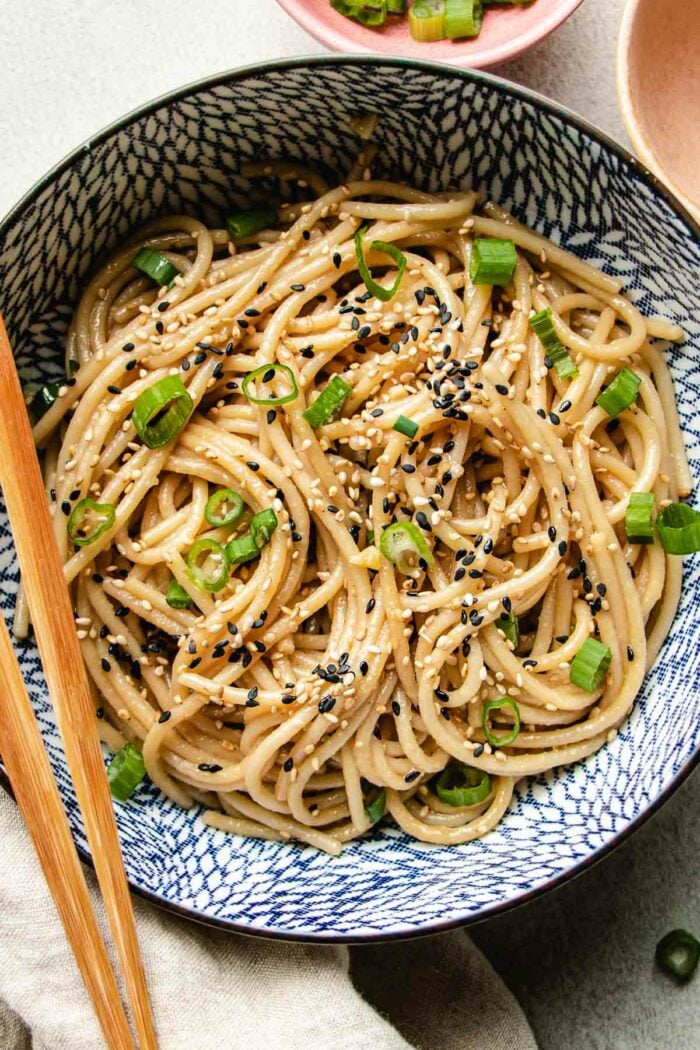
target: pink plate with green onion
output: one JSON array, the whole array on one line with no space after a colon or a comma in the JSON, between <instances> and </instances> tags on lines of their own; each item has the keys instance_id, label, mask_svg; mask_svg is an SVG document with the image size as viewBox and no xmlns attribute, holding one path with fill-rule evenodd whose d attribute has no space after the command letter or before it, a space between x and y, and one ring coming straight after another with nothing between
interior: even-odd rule
<instances>
[{"instance_id":1,"label":"pink plate with green onion","mask_svg":"<svg viewBox=\"0 0 700 1050\"><path fill-rule=\"evenodd\" d=\"M483 5L483 19L479 34L475 38L454 40L446 39L430 42L415 40L410 33L408 16L390 15L383 26L377 28L367 27L335 10L329 0L278 0L279 4L308 32L333 51L349 53L373 53L447 62L476 69L489 67L513 59L544 38L563 23L579 6L582 0L533 0L529 4L496 2ZM349 5L355 4L356 0L346 0ZM364 6L357 0L358 7Z\"/></svg>"}]
</instances>

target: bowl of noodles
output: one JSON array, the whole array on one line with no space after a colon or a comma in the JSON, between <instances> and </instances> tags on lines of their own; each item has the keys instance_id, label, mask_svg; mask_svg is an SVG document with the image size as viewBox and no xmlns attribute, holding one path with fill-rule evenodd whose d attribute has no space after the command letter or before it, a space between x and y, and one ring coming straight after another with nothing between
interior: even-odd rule
<instances>
[{"instance_id":1,"label":"bowl of noodles","mask_svg":"<svg viewBox=\"0 0 700 1050\"><path fill-rule=\"evenodd\" d=\"M620 148L553 104L494 78L418 62L364 57L273 63L216 77L153 102L93 138L41 181L1 224L0 301L23 378L99 723L130 885L159 905L222 928L268 936L344 941L414 935L484 918L560 883L602 856L659 806L697 761L699 728L698 515L692 504L700 464L695 276L700 258L697 228L672 197ZM4 607L78 845L89 856L35 645L5 512L0 517Z\"/></svg>"}]
</instances>

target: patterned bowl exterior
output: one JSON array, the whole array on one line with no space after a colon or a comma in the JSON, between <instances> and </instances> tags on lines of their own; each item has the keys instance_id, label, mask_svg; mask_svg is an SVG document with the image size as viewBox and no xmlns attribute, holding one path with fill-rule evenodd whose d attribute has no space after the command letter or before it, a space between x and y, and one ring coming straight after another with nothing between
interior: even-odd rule
<instances>
[{"instance_id":1,"label":"patterned bowl exterior","mask_svg":"<svg viewBox=\"0 0 700 1050\"><path fill-rule=\"evenodd\" d=\"M628 155L585 125L540 99L488 76L422 63L374 59L321 58L268 65L234 73L179 91L126 118L74 153L25 198L0 227L0 301L25 380L59 374L65 326L85 275L128 231L157 213L182 209L215 221L224 209L259 197L266 187L250 187L238 172L243 159L294 158L343 177L359 147L346 119L362 110L381 114L381 166L386 172L430 190L474 184L559 244L622 278L639 307L677 319L689 333L688 345L670 352L681 415L696 480L700 471L700 326L695 305L700 257L697 230L671 199ZM440 848L412 841L392 827L348 847L337 860L305 847L236 838L203 827L197 810L186 813L145 785L130 804L116 806L127 871L134 891L190 917L237 931L298 939L345 940L408 936L474 920L515 904L579 871L642 821L689 771L697 758L700 732L699 559L687 562L682 604L673 630L620 736L585 763L521 783L505 821L485 839L462 847ZM85 838L34 643L17 648L77 843L87 853ZM0 507L0 597L5 614L11 617L19 570L4 510Z\"/></svg>"}]
</instances>

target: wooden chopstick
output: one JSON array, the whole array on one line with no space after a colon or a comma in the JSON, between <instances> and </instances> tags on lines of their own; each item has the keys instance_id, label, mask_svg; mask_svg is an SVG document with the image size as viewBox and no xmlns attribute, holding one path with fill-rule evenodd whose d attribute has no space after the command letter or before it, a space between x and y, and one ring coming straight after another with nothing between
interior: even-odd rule
<instances>
[{"instance_id":1,"label":"wooden chopstick","mask_svg":"<svg viewBox=\"0 0 700 1050\"><path fill-rule=\"evenodd\" d=\"M120 961L135 1024L142 1050L156 1050L157 1042L110 792L105 774L94 709L78 639L70 597L58 551L24 399L4 323L0 315L0 479L18 554L30 614L85 828L110 927Z\"/></svg>"},{"instance_id":2,"label":"wooden chopstick","mask_svg":"<svg viewBox=\"0 0 700 1050\"><path fill-rule=\"evenodd\" d=\"M108 1047L112 1050L133 1050L134 1044L111 966L92 907L83 871L78 858L53 774L4 621L0 615L0 751L18 804L22 813L77 963L93 1004Z\"/></svg>"}]
</instances>

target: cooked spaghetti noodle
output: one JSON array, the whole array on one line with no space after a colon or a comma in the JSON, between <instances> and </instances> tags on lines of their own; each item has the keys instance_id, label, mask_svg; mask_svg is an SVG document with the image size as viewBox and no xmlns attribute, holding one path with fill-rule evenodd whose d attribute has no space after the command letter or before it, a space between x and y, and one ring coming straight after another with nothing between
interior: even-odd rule
<instances>
[{"instance_id":1,"label":"cooked spaghetti noodle","mask_svg":"<svg viewBox=\"0 0 700 1050\"><path fill-rule=\"evenodd\" d=\"M493 203L476 212L473 192L427 193L368 177L334 188L287 165L270 165L265 171L310 187L316 200L280 205L274 224L237 238L183 215L157 220L128 243L94 276L79 305L67 340L68 380L36 426L55 523L104 740L113 750L135 741L152 782L183 807L202 803L206 824L243 835L304 842L335 855L386 812L412 837L438 845L469 842L498 825L518 779L582 759L615 737L668 630L679 598L682 565L657 543L630 543L624 530L630 492L652 493L658 510L688 493L691 486L669 373L656 340L683 338L675 324L643 317L621 293L620 283L520 225ZM497 284L471 281L475 239L513 243L514 271ZM597 400L625 365L639 378L637 400L612 416ZM177 399L141 397L175 375L192 403L171 432L167 416ZM173 268L174 281L160 288L131 264L144 245ZM608 655L583 688L571 667L589 638ZM150 448L135 423L139 398L153 431L164 425L166 442ZM563 379L544 346L554 346L570 365ZM535 312L548 322L545 345L529 322ZM15 629L27 632L26 611L20 600ZM265 530L250 524L269 511Z\"/></svg>"}]
</instances>

